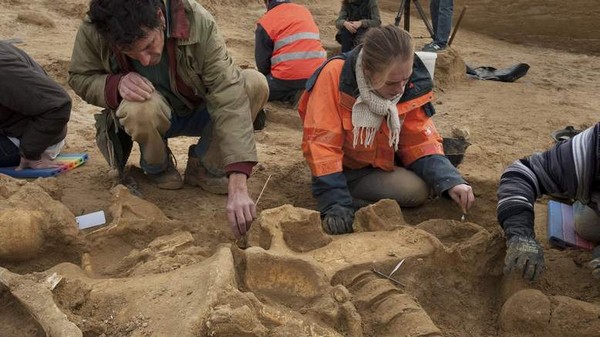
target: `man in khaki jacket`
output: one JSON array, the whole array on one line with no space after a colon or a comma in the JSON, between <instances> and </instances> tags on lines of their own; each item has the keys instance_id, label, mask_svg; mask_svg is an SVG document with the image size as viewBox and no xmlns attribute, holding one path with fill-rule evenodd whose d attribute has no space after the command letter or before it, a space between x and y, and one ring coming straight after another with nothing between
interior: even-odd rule
<instances>
[{"instance_id":1,"label":"man in khaki jacket","mask_svg":"<svg viewBox=\"0 0 600 337\"><path fill-rule=\"evenodd\" d=\"M89 13L77 32L69 73L69 83L73 90L87 102L107 109L97 119L97 129L100 121L118 121L115 130L123 138L139 143L141 152L140 165L150 180L161 189L177 189L182 187L183 181L175 166L166 139L179 136L201 136L198 144L190 147L184 181L214 193L228 193L227 216L235 236L244 235L256 215L255 204L249 196L246 182L257 160L252 124L253 119L268 99L268 85L263 75L253 70L241 70L235 66L217 29L214 19L203 7L193 0L91 0ZM115 149L100 148L112 167L121 171L131 148L131 144L122 149L125 160L115 162ZM97 141L99 145L112 142Z\"/></svg>"}]
</instances>

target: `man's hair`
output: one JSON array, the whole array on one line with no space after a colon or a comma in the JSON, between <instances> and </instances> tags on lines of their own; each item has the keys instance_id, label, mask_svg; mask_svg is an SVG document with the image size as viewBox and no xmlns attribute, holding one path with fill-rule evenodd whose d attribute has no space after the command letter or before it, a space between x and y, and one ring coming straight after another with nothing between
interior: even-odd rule
<instances>
[{"instance_id":1,"label":"man's hair","mask_svg":"<svg viewBox=\"0 0 600 337\"><path fill-rule=\"evenodd\" d=\"M162 0L91 0L90 7L88 13L89 18L99 33L109 44L122 48L130 47L134 42L146 36L149 30L159 27L160 22L157 16L157 10L163 6Z\"/></svg>"},{"instance_id":2,"label":"man's hair","mask_svg":"<svg viewBox=\"0 0 600 337\"><path fill-rule=\"evenodd\" d=\"M371 27L363 36L362 40L363 50L362 63L365 70L375 74L386 74L389 70L389 66L394 62L398 60L407 61L413 58L414 53L413 40L409 33L404 30L393 25L388 25L379 27Z\"/></svg>"}]
</instances>

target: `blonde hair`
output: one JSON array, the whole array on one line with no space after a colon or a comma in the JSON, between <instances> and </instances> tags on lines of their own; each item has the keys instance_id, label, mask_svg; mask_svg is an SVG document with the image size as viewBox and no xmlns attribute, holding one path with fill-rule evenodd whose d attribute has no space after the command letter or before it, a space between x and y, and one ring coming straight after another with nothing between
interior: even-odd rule
<instances>
[{"instance_id":1,"label":"blonde hair","mask_svg":"<svg viewBox=\"0 0 600 337\"><path fill-rule=\"evenodd\" d=\"M394 62L412 60L414 53L414 45L413 40L410 34L404 30L393 25L388 25L379 27L372 27L365 33L362 39L362 66L366 73L372 77L376 75L386 78L391 66Z\"/></svg>"}]
</instances>

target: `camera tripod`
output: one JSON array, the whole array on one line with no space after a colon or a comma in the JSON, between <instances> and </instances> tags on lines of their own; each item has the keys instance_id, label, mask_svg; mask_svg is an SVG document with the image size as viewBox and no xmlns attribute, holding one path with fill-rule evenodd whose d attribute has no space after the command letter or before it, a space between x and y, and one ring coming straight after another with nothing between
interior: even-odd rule
<instances>
[{"instance_id":1,"label":"camera tripod","mask_svg":"<svg viewBox=\"0 0 600 337\"><path fill-rule=\"evenodd\" d=\"M411 0L401 0L400 6L394 21L395 26L399 26L403 13L404 15L404 30L410 31L410 6ZM418 0L412 0L415 6L429 33L432 39L434 38L434 34L432 26L426 16L422 6Z\"/></svg>"}]
</instances>

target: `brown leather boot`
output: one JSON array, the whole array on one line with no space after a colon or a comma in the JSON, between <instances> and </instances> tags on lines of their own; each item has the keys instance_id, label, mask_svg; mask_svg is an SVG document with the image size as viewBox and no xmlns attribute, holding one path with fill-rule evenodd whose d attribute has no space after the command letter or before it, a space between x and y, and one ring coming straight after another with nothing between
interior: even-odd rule
<instances>
[{"instance_id":1,"label":"brown leather boot","mask_svg":"<svg viewBox=\"0 0 600 337\"><path fill-rule=\"evenodd\" d=\"M183 186L183 180L174 163L171 157L169 159L169 163L165 171L155 174L150 174L146 173L146 175L153 184L160 189L171 190L181 189Z\"/></svg>"},{"instance_id":2,"label":"brown leather boot","mask_svg":"<svg viewBox=\"0 0 600 337\"><path fill-rule=\"evenodd\" d=\"M194 145L189 147L188 156L188 160L184 175L184 183L193 186L197 186L210 193L222 195L226 195L228 192L228 180L226 176L222 175L215 175L209 172L202 164L199 158L194 154Z\"/></svg>"}]
</instances>

